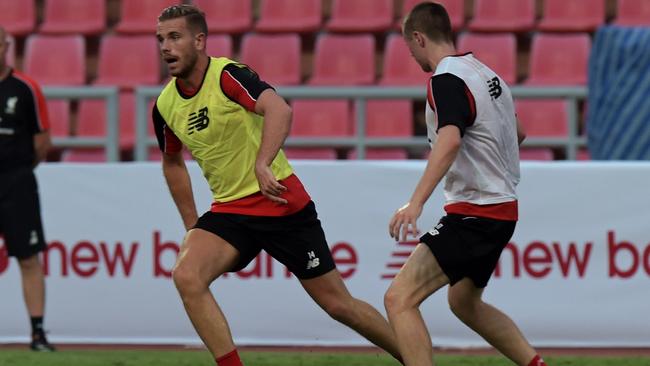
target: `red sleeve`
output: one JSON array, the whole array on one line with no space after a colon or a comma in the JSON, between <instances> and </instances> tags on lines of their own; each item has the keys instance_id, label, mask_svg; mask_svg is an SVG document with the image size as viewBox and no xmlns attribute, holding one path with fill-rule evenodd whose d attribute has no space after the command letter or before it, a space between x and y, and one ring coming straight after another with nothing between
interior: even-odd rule
<instances>
[{"instance_id":1,"label":"red sleeve","mask_svg":"<svg viewBox=\"0 0 650 366\"><path fill-rule=\"evenodd\" d=\"M152 112L152 118L156 135L158 142L160 150L165 153L176 153L181 151L182 147L182 143L174 133L168 126L159 111L155 103Z\"/></svg>"},{"instance_id":2,"label":"red sleeve","mask_svg":"<svg viewBox=\"0 0 650 366\"><path fill-rule=\"evenodd\" d=\"M260 79L258 75L248 67L235 64L229 64L222 70L220 81L221 89L228 98L244 107L247 111L255 112L255 105L259 96L263 91L272 87L268 84Z\"/></svg>"},{"instance_id":3,"label":"red sleeve","mask_svg":"<svg viewBox=\"0 0 650 366\"><path fill-rule=\"evenodd\" d=\"M163 152L171 154L180 152L182 149L182 143L174 133L169 127L165 125L163 132L165 141Z\"/></svg>"},{"instance_id":4,"label":"red sleeve","mask_svg":"<svg viewBox=\"0 0 650 366\"><path fill-rule=\"evenodd\" d=\"M34 129L35 132L43 132L49 129L50 125L47 111L47 107L44 96L40 87L35 81L23 74L14 70L13 75L18 79L24 82L28 87L32 94L34 109L34 114L33 119L35 124Z\"/></svg>"}]
</instances>

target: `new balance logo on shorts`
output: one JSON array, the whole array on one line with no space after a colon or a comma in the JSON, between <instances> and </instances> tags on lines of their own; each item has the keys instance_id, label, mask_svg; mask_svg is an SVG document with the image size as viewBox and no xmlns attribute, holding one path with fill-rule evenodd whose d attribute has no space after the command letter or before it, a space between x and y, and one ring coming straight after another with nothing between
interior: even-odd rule
<instances>
[{"instance_id":1,"label":"new balance logo on shorts","mask_svg":"<svg viewBox=\"0 0 650 366\"><path fill-rule=\"evenodd\" d=\"M36 230L32 230L30 234L29 246L30 245L35 245L39 243L38 236Z\"/></svg>"},{"instance_id":2,"label":"new balance logo on shorts","mask_svg":"<svg viewBox=\"0 0 650 366\"><path fill-rule=\"evenodd\" d=\"M207 116L208 111L208 107L202 107L198 112L194 112L189 115L188 131L188 135L192 134L196 131L200 131L208 127L209 121L208 114Z\"/></svg>"},{"instance_id":3,"label":"new balance logo on shorts","mask_svg":"<svg viewBox=\"0 0 650 366\"><path fill-rule=\"evenodd\" d=\"M320 262L318 257L316 257L314 252L313 251L309 251L307 254L309 259L307 263L307 270L315 268L319 266Z\"/></svg>"},{"instance_id":4,"label":"new balance logo on shorts","mask_svg":"<svg viewBox=\"0 0 650 366\"><path fill-rule=\"evenodd\" d=\"M443 227L443 225L442 223L438 223L435 227L428 232L430 235L434 236L439 234L439 229Z\"/></svg>"}]
</instances>

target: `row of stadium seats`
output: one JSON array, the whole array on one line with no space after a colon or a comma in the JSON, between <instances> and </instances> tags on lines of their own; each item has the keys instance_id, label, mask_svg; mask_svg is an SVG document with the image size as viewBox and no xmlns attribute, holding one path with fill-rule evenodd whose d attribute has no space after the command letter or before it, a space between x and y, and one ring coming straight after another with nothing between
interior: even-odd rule
<instances>
[{"instance_id":1,"label":"row of stadium seats","mask_svg":"<svg viewBox=\"0 0 650 366\"><path fill-rule=\"evenodd\" d=\"M357 159L357 154L355 150L347 150L341 151L331 148L284 148L285 153L288 158L296 160L305 159L318 160ZM410 154L406 149L394 148L371 148L366 150L366 154L365 158L368 160L403 160L411 158L416 159L426 159L428 155L429 151L427 150L418 154ZM60 161L65 162L83 162L87 163L106 162L105 152L101 149L91 148L93 149L68 149L62 152ZM526 161L549 161L556 160L556 156L560 155L550 148L522 148L520 151L520 159ZM157 148L150 148L148 161L161 161L161 151ZM590 160L590 155L586 149L582 149L578 151L576 160L581 161ZM183 155L186 160L192 160L191 154L183 149Z\"/></svg>"},{"instance_id":2,"label":"row of stadium seats","mask_svg":"<svg viewBox=\"0 0 650 366\"><path fill-rule=\"evenodd\" d=\"M311 75L303 77L304 61L300 37L296 33L277 35L247 34L242 38L239 61L250 65L272 85L298 85L304 83L311 85L424 85L428 77L412 59L406 46L398 33L392 33L387 37L383 52L383 67L376 67L376 40L371 34L349 35L321 34L316 41ZM152 36L105 35L101 38L98 55L97 77L90 83L94 85L115 85L125 89L131 89L138 85L158 85L164 80L157 43ZM537 33L533 35L526 85L586 85L587 66L591 43L589 35L585 33L559 34ZM36 34L26 38L22 69L43 85L84 85L88 79L85 39L79 35L49 36ZM510 84L518 83L517 45L516 38L512 33L481 34L461 33L457 42L459 52L471 51L499 74ZM233 39L228 35L211 35L207 42L209 54L233 57ZM15 52L10 49L8 59L9 65L15 62Z\"/></svg>"},{"instance_id":3,"label":"row of stadium seats","mask_svg":"<svg viewBox=\"0 0 650 366\"><path fill-rule=\"evenodd\" d=\"M293 122L290 137L350 137L356 133L352 103L342 100L295 100L291 102L293 110ZM102 137L106 135L105 110L105 102L100 100L83 100L77 105L75 119L71 114L70 102L59 100L47 101L51 123L51 134L55 137L79 136L86 137ZM552 137L562 138L568 135L568 120L566 104L561 100L516 100L516 107L519 117L527 131L529 137ZM366 135L370 137L410 137L414 135L414 128L411 122L414 111L412 102L403 100L369 100L367 104L367 118ZM124 156L130 156L134 147L135 139L135 100L132 92L121 92L119 98L120 107L119 116L119 147ZM148 124L148 133L152 138L154 134L152 126ZM325 149L329 155L334 149ZM302 149L298 151L306 152L310 149ZM313 152L318 152L324 149L317 149Z\"/></svg>"},{"instance_id":4,"label":"row of stadium seats","mask_svg":"<svg viewBox=\"0 0 650 366\"><path fill-rule=\"evenodd\" d=\"M230 21L245 13L247 28L226 31L232 34L209 34L208 54L228 56L249 64L273 85L424 85L427 76L412 59L397 30L398 16L419 1L373 1L369 6L362 0L259 0L231 1L211 0L202 6L211 19L210 6L220 3L218 18L224 14ZM159 9L178 1L144 0L135 1L103 0L37 0L35 13L21 18L31 20L31 30L40 32L29 35L9 26L11 14L34 4L32 0L19 2L0 0L0 23L15 34L18 42L11 42L8 61L24 70L43 85L116 85L120 87L119 142L122 159L132 158L135 126L133 88L139 85L158 85L168 79L159 60L157 41L151 35ZM558 34L538 32L520 34L518 29L493 33L485 29L468 32L481 24L481 9L486 8L484 0L462 1L440 0L447 5L453 19L461 13L461 18L457 43L460 52L471 51L493 68L509 83L528 85L585 85L587 60L591 44L589 32ZM338 100L321 101L293 100L294 120L291 136L351 136L355 133L352 103ZM423 134L421 102L395 100L383 102L370 101L368 105L368 137L405 137ZM48 102L52 123L52 134L56 137L78 136L105 137L104 102L89 100L75 102L52 100ZM566 137L568 133L567 103L562 100L517 100L517 110L531 137ZM361 14L370 14L386 2L396 9L387 33L372 29L360 34L336 34L343 30L331 28L339 9L356 4ZM355 158L357 153L352 149L291 148L286 153L293 158ZM104 161L104 149L70 149L56 152L55 160L74 161ZM367 158L420 158L422 152L404 149L369 149ZM524 149L522 159L547 160L562 156L562 152L549 149ZM308 22L316 24L312 30L272 28L267 10L278 13L289 10L276 25L293 27ZM313 17L300 16L300 20L288 20L287 16L295 16L303 6L318 9ZM83 22L94 23L92 13L100 12L99 30L84 30ZM56 21L56 12L61 20L73 13L75 31ZM489 0L492 4L507 3L511 9L528 0ZM121 18L106 14L117 4L120 8ZM150 149L152 159L159 159L158 149ZM218 26L229 27L233 24L221 19ZM352 24L369 24L356 19ZM225 32L211 26L211 32ZM473 15L465 16L473 5ZM138 22L131 15L142 16Z\"/></svg>"},{"instance_id":5,"label":"row of stadium seats","mask_svg":"<svg viewBox=\"0 0 650 366\"><path fill-rule=\"evenodd\" d=\"M133 148L134 134L134 102L131 88L143 84L157 85L160 81L160 65L156 42L152 37L107 35L101 39L98 75L93 85L119 85L123 91L120 97L120 148L127 154ZM350 36L323 34L317 42L313 76L306 83L313 85L349 85L370 84L374 82L374 38L370 35ZM535 34L531 53L542 58L532 57L530 77L525 81L526 85L552 85L563 84L584 85L586 81L586 66L590 43L588 34ZM84 85L84 39L78 36L50 36L34 35L27 38L24 62L25 70L44 85ZM297 34L279 35L261 35L251 34L243 37L240 60L253 66L270 82L276 85L297 85L301 83L300 64L300 38ZM350 136L353 132L351 128L350 103L343 101L325 101L318 103L297 100L293 102L296 112L292 136ZM77 136L100 137L105 135L103 101L80 101L78 108L72 108L68 101L49 101L53 136ZM530 137L566 137L568 133L566 101L559 100L517 100L517 108L521 119L526 122ZM471 50L494 67L510 83L515 77L515 63L514 38L513 34L479 34L465 33L460 35L458 42L460 50ZM424 85L427 75L413 62L399 34L392 34L386 42L384 58L384 72L377 82L382 85ZM368 136L413 136L413 103L409 101L396 101L393 103L370 103ZM232 39L226 35L214 35L209 38L210 53L228 55L232 53ZM298 155L308 157L313 153L325 157L338 156L335 150L303 150ZM398 149L396 155L383 155L388 151L380 150L380 156L403 156L407 152ZM73 153L63 155L64 159L86 159ZM310 122L310 116L319 116L327 121ZM376 134L374 126L383 126L385 132ZM76 60L65 60L68 56Z\"/></svg>"},{"instance_id":6,"label":"row of stadium seats","mask_svg":"<svg viewBox=\"0 0 650 366\"><path fill-rule=\"evenodd\" d=\"M322 148L301 149L293 148L284 149L286 156L290 159L299 160L303 159L318 160L356 159L356 151L352 150L341 153L334 149ZM60 161L65 162L80 162L91 163L106 162L105 154L103 150L99 149L70 149L62 152ZM408 150L396 148L389 149L370 149L366 151L366 160L404 160L409 158ZM553 149L547 148L522 148L520 151L520 159L526 161L550 161L555 160L556 155ZM161 152L156 147L149 150L149 161L161 161ZM578 152L577 160L582 161L590 160L589 154L585 149ZM186 160L191 160L192 156L184 149L183 153ZM419 156L413 158L425 159L427 152Z\"/></svg>"},{"instance_id":7,"label":"row of stadium seats","mask_svg":"<svg viewBox=\"0 0 650 366\"><path fill-rule=\"evenodd\" d=\"M257 0L255 8L252 0L190 0L206 12L210 33L275 32L316 32L324 29L330 32L380 32L398 30L400 20L407 11L422 0L286 0ZM532 30L570 32L590 32L607 21L606 0L473 0L473 7L466 9L466 0L439 0L449 11L454 29L459 30L465 28L475 32L526 32ZM0 0L0 21L13 35L22 36L37 31L44 34L64 34L69 33L95 35L105 32L107 25L107 0L44 0L43 23L37 26L36 0ZM177 0L150 0L124 1L120 1L120 19L115 28L116 32L134 34L141 33L150 34L156 18L164 7L181 2ZM650 25L650 2L646 0L616 0L614 24L627 26Z\"/></svg>"}]
</instances>

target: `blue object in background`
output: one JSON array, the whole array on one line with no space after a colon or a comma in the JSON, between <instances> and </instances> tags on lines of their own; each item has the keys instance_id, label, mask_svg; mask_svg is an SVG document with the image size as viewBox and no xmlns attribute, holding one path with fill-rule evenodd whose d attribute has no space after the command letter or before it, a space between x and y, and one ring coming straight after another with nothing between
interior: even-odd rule
<instances>
[{"instance_id":1,"label":"blue object in background","mask_svg":"<svg viewBox=\"0 0 650 366\"><path fill-rule=\"evenodd\" d=\"M589 150L593 160L650 160L650 28L634 28L607 26L597 30L589 62L589 83L587 121L587 131Z\"/></svg>"}]
</instances>

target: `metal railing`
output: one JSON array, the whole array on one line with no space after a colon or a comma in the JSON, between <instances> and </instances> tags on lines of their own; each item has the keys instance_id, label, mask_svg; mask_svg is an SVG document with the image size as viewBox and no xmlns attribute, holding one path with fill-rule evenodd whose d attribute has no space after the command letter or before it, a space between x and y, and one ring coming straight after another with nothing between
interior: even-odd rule
<instances>
[{"instance_id":1,"label":"metal railing","mask_svg":"<svg viewBox=\"0 0 650 366\"><path fill-rule=\"evenodd\" d=\"M119 161L119 127L118 114L119 108L118 87L43 87L44 96L48 99L64 99L68 100L91 99L104 99L106 102L105 106L106 110L106 129L107 133L105 137L85 137L81 136L67 137L53 137L52 142L55 147L65 148L68 147L101 147L105 149L106 156L106 160L112 162Z\"/></svg>"},{"instance_id":2,"label":"metal railing","mask_svg":"<svg viewBox=\"0 0 650 366\"><path fill-rule=\"evenodd\" d=\"M352 137L321 138L289 137L285 142L285 147L348 147L357 149L357 159L364 159L367 147L425 147L429 145L426 137L388 138L377 138L365 136L366 119L366 104L369 99L401 99L422 100L426 99L426 89L417 87L299 87L278 87L277 92L286 99L350 99L354 101L355 111L356 135ZM527 87L518 86L510 88L515 98L558 98L567 100L567 110L569 122L569 135L565 138L527 138L524 143L524 147L539 147L543 146L560 147L565 149L567 159L575 160L578 149L586 145L586 138L578 136L578 102L587 97L587 89L583 87ZM138 87L135 92L136 106L136 135L135 160L146 160L148 156L148 148L157 144L155 138L147 136L147 123L151 123L147 106L150 99L158 96L162 89L161 87Z\"/></svg>"}]
</instances>

